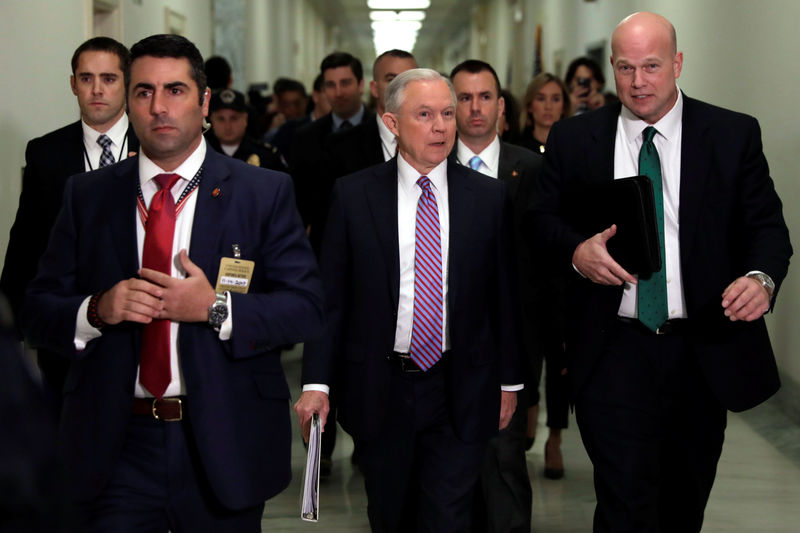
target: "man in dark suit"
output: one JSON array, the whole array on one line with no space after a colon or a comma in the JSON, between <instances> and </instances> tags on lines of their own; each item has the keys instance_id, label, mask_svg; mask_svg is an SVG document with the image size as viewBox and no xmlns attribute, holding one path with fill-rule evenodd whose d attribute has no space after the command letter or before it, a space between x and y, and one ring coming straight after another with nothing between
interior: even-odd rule
<instances>
[{"instance_id":1,"label":"man in dark suit","mask_svg":"<svg viewBox=\"0 0 800 533\"><path fill-rule=\"evenodd\" d=\"M127 48L115 40L105 37L96 37L81 44L72 55L70 85L77 98L80 111L80 120L30 141L26 149L26 163L18 209L10 234L0 284L0 289L8 298L18 325L26 287L34 276L40 258L46 247L51 229L61 206L65 183L70 176L121 160L138 151L138 141L125 113L125 89L123 75L130 60ZM39 364L49 389L58 407L68 364L62 358L45 350L39 350Z\"/></svg>"},{"instance_id":2,"label":"man in dark suit","mask_svg":"<svg viewBox=\"0 0 800 533\"><path fill-rule=\"evenodd\" d=\"M317 181L314 190L317 222L311 225L309 237L314 249L318 250L323 234L331 192L336 179L341 177L389 160L395 156L397 149L395 137L383 123L382 116L385 111L384 96L388 84L400 73L418 66L412 54L402 50L394 49L385 52L378 56L373 65L373 79L370 83L370 91L376 103L376 114L368 113L359 125L330 136L325 144L325 165L317 173Z\"/></svg>"},{"instance_id":3,"label":"man in dark suit","mask_svg":"<svg viewBox=\"0 0 800 533\"><path fill-rule=\"evenodd\" d=\"M504 100L500 93L500 81L490 64L477 60L467 60L456 66L450 74L457 98L456 117L458 137L450 157L454 161L505 183L514 212L512 233L514 238L517 273L517 306L524 333L534 329L531 311L535 308L535 264L531 248L531 240L525 219L532 204L534 183L541 171L543 157L529 150L502 142L497 133L497 121L504 108ZM531 509L532 495L525 454L525 438L527 401L520 401L508 427L490 441L472 511L471 531L512 532L529 532L531 527ZM523 343L528 361L536 354L531 342ZM524 389L520 397L527 396Z\"/></svg>"},{"instance_id":4,"label":"man in dark suit","mask_svg":"<svg viewBox=\"0 0 800 533\"><path fill-rule=\"evenodd\" d=\"M280 364L278 347L302 340L321 325L321 289L313 257L294 206L290 177L255 167L211 151L201 137L209 99L199 51L183 37L157 34L134 44L128 82L130 116L142 144L142 154L123 163L69 180L62 208L38 274L28 290L23 317L26 333L34 345L49 347L73 362L66 384L59 443L71 482L71 495L88 517L85 531L259 531L264 501L285 488L290 478L289 392Z\"/></svg>"},{"instance_id":5,"label":"man in dark suit","mask_svg":"<svg viewBox=\"0 0 800 533\"><path fill-rule=\"evenodd\" d=\"M461 531L466 525L471 497L488 440L508 424L516 405L516 391L521 380L521 362L512 303L511 214L503 184L446 160L455 138L455 99L450 81L430 69L413 69L399 75L387 88L385 123L398 139L399 157L336 181L320 260L329 314L325 336L305 346L303 375L304 391L295 407L306 435L312 413L319 413L324 423L328 411L327 386L334 381L342 427L352 435L359 450L359 463L365 476L370 523L374 531Z\"/></svg>"},{"instance_id":6,"label":"man in dark suit","mask_svg":"<svg viewBox=\"0 0 800 533\"><path fill-rule=\"evenodd\" d=\"M334 133L346 131L358 125L363 121L374 120L371 112L365 108L361 99L364 86L362 65L359 59L345 52L334 52L323 59L320 68L323 79L323 88L331 108L330 113L298 129L294 138L288 161L297 192L298 207L305 226L310 227L313 235L315 225L323 224L326 211L326 201L329 196L330 189L326 177L329 173L330 160L326 153L327 144ZM319 237L311 244L318 243Z\"/></svg>"},{"instance_id":7,"label":"man in dark suit","mask_svg":"<svg viewBox=\"0 0 800 533\"><path fill-rule=\"evenodd\" d=\"M545 172L536 193L535 219L542 244L553 248L564 269L577 271L570 284L566 343L576 415L584 443L594 466L596 494L595 531L699 531L723 442L727 408L737 412L755 406L779 389L777 368L762 315L770 309L787 269L792 251L787 230L762 149L758 123L753 117L718 108L682 95L676 84L684 57L677 50L674 27L665 19L652 13L637 13L623 20L612 35L612 62L620 103L554 124L545 153ZM565 191L637 174L650 176L654 187L662 262L661 271L634 276L613 259L605 246L618 230L615 225L593 236L577 234L564 214Z\"/></svg>"},{"instance_id":8,"label":"man in dark suit","mask_svg":"<svg viewBox=\"0 0 800 533\"><path fill-rule=\"evenodd\" d=\"M396 48L382 53L376 59L373 65L373 79L370 83L370 92L376 103L376 114L372 120L362 120L360 125L331 138L328 149L332 161L330 178L335 179L387 161L396 155L397 145L395 137L383 122L382 117L385 112L385 93L389 83L400 73L418 67L415 57L408 52Z\"/></svg>"}]
</instances>

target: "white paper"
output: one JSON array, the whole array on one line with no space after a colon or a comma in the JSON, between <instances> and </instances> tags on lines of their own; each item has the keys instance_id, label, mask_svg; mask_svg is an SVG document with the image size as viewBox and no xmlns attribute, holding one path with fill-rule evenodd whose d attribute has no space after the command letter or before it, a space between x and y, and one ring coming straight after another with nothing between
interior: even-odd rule
<instances>
[{"instance_id":1,"label":"white paper","mask_svg":"<svg viewBox=\"0 0 800 533\"><path fill-rule=\"evenodd\" d=\"M321 456L321 425L318 414L314 414L312 418L308 447L308 451L303 484L303 493L301 509L301 519L305 521L318 522L319 501L320 460Z\"/></svg>"}]
</instances>

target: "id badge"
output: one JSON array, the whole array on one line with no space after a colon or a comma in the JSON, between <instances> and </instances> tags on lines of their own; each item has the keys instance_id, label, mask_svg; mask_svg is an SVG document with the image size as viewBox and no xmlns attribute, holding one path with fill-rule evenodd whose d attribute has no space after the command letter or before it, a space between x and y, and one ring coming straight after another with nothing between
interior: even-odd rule
<instances>
[{"instance_id":1,"label":"id badge","mask_svg":"<svg viewBox=\"0 0 800 533\"><path fill-rule=\"evenodd\" d=\"M254 270L254 263L253 261L227 257L222 257L220 260L219 272L215 290L218 294L227 291L246 294L248 291Z\"/></svg>"}]
</instances>

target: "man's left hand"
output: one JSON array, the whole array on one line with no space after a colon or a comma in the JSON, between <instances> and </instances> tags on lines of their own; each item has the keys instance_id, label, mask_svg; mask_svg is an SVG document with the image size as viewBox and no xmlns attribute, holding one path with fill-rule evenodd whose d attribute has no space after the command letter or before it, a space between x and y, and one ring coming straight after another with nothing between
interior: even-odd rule
<instances>
[{"instance_id":1,"label":"man's left hand","mask_svg":"<svg viewBox=\"0 0 800 533\"><path fill-rule=\"evenodd\" d=\"M516 409L517 403L517 395L516 391L501 391L501 405L499 423L499 429L502 430L506 428L510 422L513 415Z\"/></svg>"},{"instance_id":2,"label":"man's left hand","mask_svg":"<svg viewBox=\"0 0 800 533\"><path fill-rule=\"evenodd\" d=\"M184 249L179 252L179 261L187 276L183 280L155 270L144 268L139 271L140 277L164 288L162 298L164 306L158 318L181 322L206 322L208 318L208 309L213 303L216 296L213 288L208 281L203 271L189 259L187 251Z\"/></svg>"},{"instance_id":3,"label":"man's left hand","mask_svg":"<svg viewBox=\"0 0 800 533\"><path fill-rule=\"evenodd\" d=\"M742 320L750 322L759 318L768 311L770 304L770 299L767 290L758 281L743 276L737 279L726 288L722 296L722 306L724 309L724 314L732 321Z\"/></svg>"}]
</instances>

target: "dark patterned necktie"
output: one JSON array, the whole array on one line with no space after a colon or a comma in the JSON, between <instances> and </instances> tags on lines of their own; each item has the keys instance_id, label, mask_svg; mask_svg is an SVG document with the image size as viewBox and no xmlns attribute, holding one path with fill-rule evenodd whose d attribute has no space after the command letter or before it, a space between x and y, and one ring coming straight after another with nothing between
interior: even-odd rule
<instances>
[{"instance_id":1,"label":"dark patterned necktie","mask_svg":"<svg viewBox=\"0 0 800 533\"><path fill-rule=\"evenodd\" d=\"M666 280L666 264L664 226L663 190L660 159L653 140L657 130L649 125L643 132L643 142L639 156L639 174L648 176L652 180L662 266L658 272L654 272L647 278L639 277L637 295L639 320L651 330L656 331L668 318L668 310Z\"/></svg>"},{"instance_id":2,"label":"dark patterned necktie","mask_svg":"<svg viewBox=\"0 0 800 533\"><path fill-rule=\"evenodd\" d=\"M102 147L102 153L99 160L99 166L100 168L116 163L115 158L111 150L112 141L106 134L101 134L98 138L96 142Z\"/></svg>"}]
</instances>

